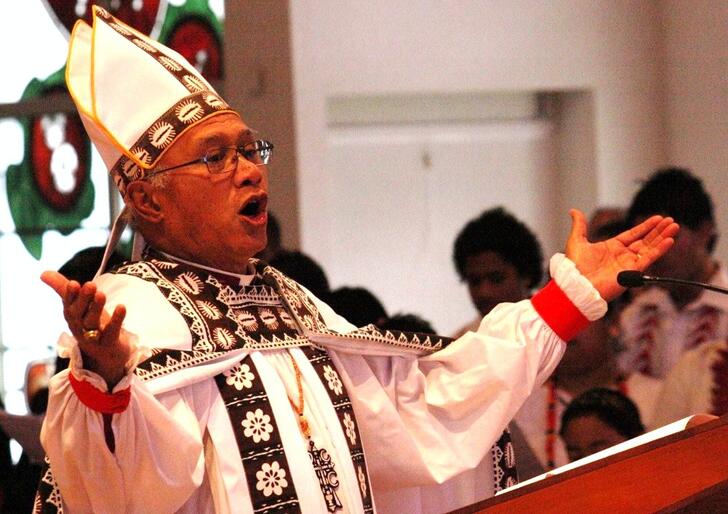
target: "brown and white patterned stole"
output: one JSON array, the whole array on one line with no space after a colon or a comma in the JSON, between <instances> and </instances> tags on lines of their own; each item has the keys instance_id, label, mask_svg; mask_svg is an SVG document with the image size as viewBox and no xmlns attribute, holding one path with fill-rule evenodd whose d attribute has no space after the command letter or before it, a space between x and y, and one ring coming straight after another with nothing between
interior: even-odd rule
<instances>
[{"instance_id":1,"label":"brown and white patterned stole","mask_svg":"<svg viewBox=\"0 0 728 514\"><path fill-rule=\"evenodd\" d=\"M162 279L144 265L127 270L159 284L160 290L185 318L193 335L193 353L181 352L190 360L200 353L219 355L224 351L244 347L253 350L280 349L308 346L309 342L302 333L301 324L318 327L324 324L314 306L296 283L288 280L284 286L270 280L265 283L261 275L256 275L250 285L240 286L217 274L199 273L196 269L180 265L160 265L160 261L153 260L154 267L161 271ZM256 512L286 511L295 512L299 510L295 489L270 402L252 359L246 356L236 367L216 377L216 382L227 409L243 463L253 506ZM183 365L180 353L165 350L157 353L140 366L139 375L149 378L157 377L167 369ZM366 467L361 450L356 457L359 471L365 478L360 489L363 503L371 505ZM322 492L332 511L341 506L331 485L339 483L334 475L329 483L321 481ZM321 466L317 467L316 455L329 456L325 449L317 449L317 454L309 450L316 473L321 475ZM285 305L278 292L282 288L295 288L289 291ZM295 306L295 313L287 306L289 302ZM354 413L350 410L350 420L354 421ZM325 375L319 375L319 380L326 381Z\"/></svg>"},{"instance_id":2,"label":"brown and white patterned stole","mask_svg":"<svg viewBox=\"0 0 728 514\"><path fill-rule=\"evenodd\" d=\"M364 450L362 445L357 422L353 410L351 401L335 367L327 352L312 346L301 347L303 352L324 384L330 400L337 414L342 431L345 435L356 474L365 514L373 512L373 505L371 495L371 489L364 456Z\"/></svg>"},{"instance_id":3,"label":"brown and white patterned stole","mask_svg":"<svg viewBox=\"0 0 728 514\"><path fill-rule=\"evenodd\" d=\"M275 418L265 389L259 374L251 358L247 357L232 369L215 377L221 396L225 404L238 446L254 511L263 514L278 512L294 513L301 512L296 491Z\"/></svg>"},{"instance_id":4,"label":"brown and white patterned stole","mask_svg":"<svg viewBox=\"0 0 728 514\"><path fill-rule=\"evenodd\" d=\"M516 459L514 447L512 441L510 430L506 427L498 440L491 448L491 454L493 462L494 486L494 492L498 492L504 489L512 486L518 484L518 475L516 465Z\"/></svg>"}]
</instances>

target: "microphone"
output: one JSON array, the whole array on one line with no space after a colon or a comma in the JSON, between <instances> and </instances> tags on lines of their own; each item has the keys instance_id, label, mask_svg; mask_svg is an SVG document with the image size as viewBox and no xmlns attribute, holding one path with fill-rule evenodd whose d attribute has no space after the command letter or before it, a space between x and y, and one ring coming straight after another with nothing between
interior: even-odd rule
<instances>
[{"instance_id":1,"label":"microphone","mask_svg":"<svg viewBox=\"0 0 728 514\"><path fill-rule=\"evenodd\" d=\"M645 286L648 283L669 283L692 286L699 287L724 294L728 294L728 289L700 282L686 280L674 278L649 276L642 273L636 270L628 270L618 273L617 278L618 285L629 288Z\"/></svg>"}]
</instances>

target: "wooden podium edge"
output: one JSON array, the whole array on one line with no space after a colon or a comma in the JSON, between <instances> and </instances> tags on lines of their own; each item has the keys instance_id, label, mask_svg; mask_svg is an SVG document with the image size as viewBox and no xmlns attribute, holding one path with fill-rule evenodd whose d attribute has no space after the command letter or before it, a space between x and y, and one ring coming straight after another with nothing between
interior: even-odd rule
<instances>
[{"instance_id":1,"label":"wooden podium edge","mask_svg":"<svg viewBox=\"0 0 728 514\"><path fill-rule=\"evenodd\" d=\"M550 488L587 475L601 469L653 452L659 453L664 447L682 442L686 445L688 440L705 432L717 431L721 433L725 432L725 440L724 444L728 445L728 414L719 419L704 423L616 454L557 475L551 476L528 486L516 489L463 508L452 511L450 514L471 514L493 510L502 510L507 502L514 506L519 503L518 499L526 495L542 493L543 489ZM728 484L728 466L726 472L726 479L707 485L701 493L696 492L696 497L700 494L706 495L711 494L711 490L721 490L721 484ZM666 504L659 508L680 509L689 500L679 499L671 503Z\"/></svg>"}]
</instances>

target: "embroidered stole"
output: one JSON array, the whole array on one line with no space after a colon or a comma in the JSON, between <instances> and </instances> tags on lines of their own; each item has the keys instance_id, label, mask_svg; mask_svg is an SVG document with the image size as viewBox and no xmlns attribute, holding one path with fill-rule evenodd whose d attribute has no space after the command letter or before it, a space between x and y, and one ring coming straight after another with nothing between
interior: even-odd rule
<instances>
[{"instance_id":1,"label":"embroidered stole","mask_svg":"<svg viewBox=\"0 0 728 514\"><path fill-rule=\"evenodd\" d=\"M255 350L278 349L301 347L308 359L315 358L314 368L323 384L331 384L334 376L338 384L333 401L342 429L350 443L349 448L357 474L361 498L365 512L373 512L368 475L361 445L352 444L350 435L356 427L355 416L348 396L326 351L311 349L301 326L322 328L323 322L307 296L291 281L282 287L279 273L267 267L247 286L240 286L221 274L203 273L185 265L160 266L161 261L153 260L158 276L145 262L124 271L156 282L160 290L185 318L193 335L192 348L209 356L243 347ZM272 408L259 374L251 358L247 355L239 364L215 378L234 430L255 512L300 512L295 487ZM343 507L336 494L338 475L325 448L315 448L311 439L310 455L325 500L331 513ZM140 365L139 376L156 375L169 368L170 352L162 351ZM167 365L152 372L154 361L159 362L163 356ZM283 299L277 291L297 287ZM179 352L175 352L173 368L181 363Z\"/></svg>"}]
</instances>

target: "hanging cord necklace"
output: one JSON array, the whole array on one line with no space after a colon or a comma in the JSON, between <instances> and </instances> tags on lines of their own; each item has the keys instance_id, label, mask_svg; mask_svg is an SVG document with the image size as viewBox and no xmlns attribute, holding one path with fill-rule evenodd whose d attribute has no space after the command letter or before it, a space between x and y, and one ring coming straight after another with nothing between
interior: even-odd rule
<instances>
[{"instance_id":1,"label":"hanging cord necklace","mask_svg":"<svg viewBox=\"0 0 728 514\"><path fill-rule=\"evenodd\" d=\"M301 432L308 441L308 452L329 512L332 512L344 508L337 494L337 490L339 486L339 479L336 473L331 457L325 448L317 448L311 436L310 425L304 414L305 404L303 391L302 376L300 369L292 354L287 352L293 367L297 386L298 402L288 395L289 402L298 416L298 421Z\"/></svg>"},{"instance_id":2,"label":"hanging cord necklace","mask_svg":"<svg viewBox=\"0 0 728 514\"><path fill-rule=\"evenodd\" d=\"M310 426L304 414L304 406L305 408L301 371L292 355L288 353L291 362L293 366L296 380L298 397L300 400L300 406L289 394L288 398L290 403L298 416L299 427L300 427L302 433L307 440L311 440Z\"/></svg>"}]
</instances>

